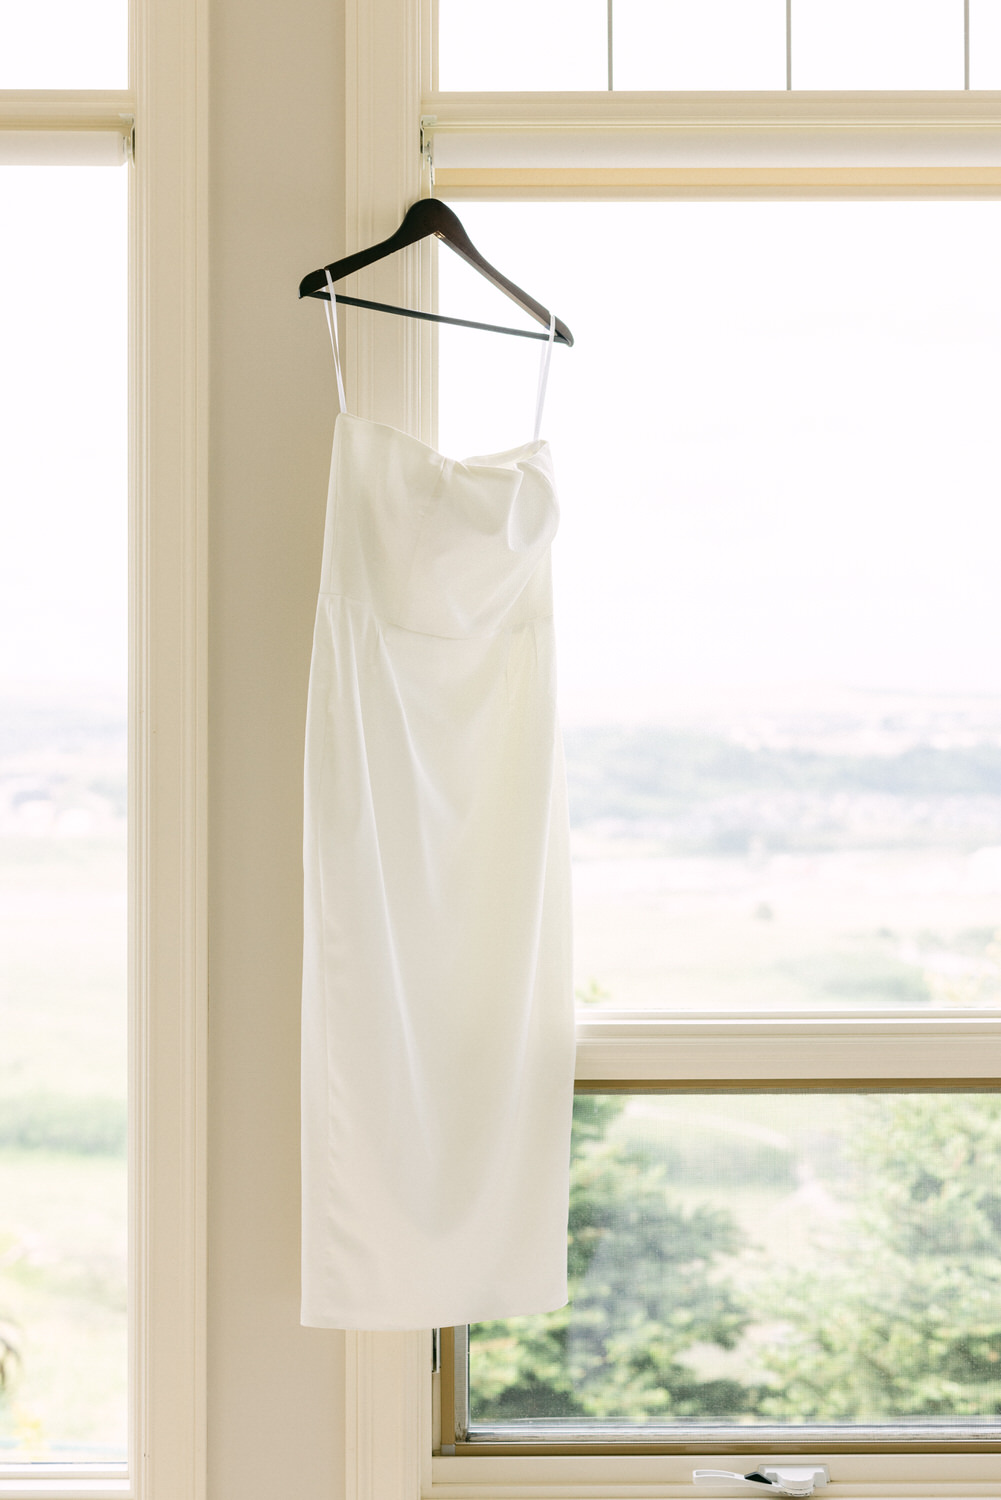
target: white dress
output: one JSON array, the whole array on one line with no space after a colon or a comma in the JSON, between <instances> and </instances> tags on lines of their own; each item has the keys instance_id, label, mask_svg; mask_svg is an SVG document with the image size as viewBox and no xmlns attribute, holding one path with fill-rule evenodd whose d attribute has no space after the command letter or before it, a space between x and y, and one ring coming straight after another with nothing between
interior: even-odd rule
<instances>
[{"instance_id":1,"label":"white dress","mask_svg":"<svg viewBox=\"0 0 1001 1500\"><path fill-rule=\"evenodd\" d=\"M380 1329L446 1326L553 1309L565 1303L569 1151L574 1053L568 824L562 750L556 715L550 549L559 518L548 446L537 440L507 452L453 462L404 432L341 411L336 423L307 712L304 839L305 923L302 1032L302 1322L309 1326Z\"/></svg>"}]
</instances>

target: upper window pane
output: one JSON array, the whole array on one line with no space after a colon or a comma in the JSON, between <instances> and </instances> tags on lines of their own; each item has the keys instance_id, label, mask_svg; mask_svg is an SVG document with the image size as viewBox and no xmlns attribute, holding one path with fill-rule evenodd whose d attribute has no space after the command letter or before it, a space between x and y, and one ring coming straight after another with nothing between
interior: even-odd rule
<instances>
[{"instance_id":1,"label":"upper window pane","mask_svg":"<svg viewBox=\"0 0 1001 1500\"><path fill-rule=\"evenodd\" d=\"M491 91L576 90L599 90L607 87L607 0L508 0L503 6L467 0L439 0L439 88L445 90Z\"/></svg>"},{"instance_id":2,"label":"upper window pane","mask_svg":"<svg viewBox=\"0 0 1001 1500\"><path fill-rule=\"evenodd\" d=\"M613 80L616 90L783 89L786 82L785 39L785 0L665 0L614 0Z\"/></svg>"},{"instance_id":3,"label":"upper window pane","mask_svg":"<svg viewBox=\"0 0 1001 1500\"><path fill-rule=\"evenodd\" d=\"M479 0L439 0L439 87L445 90L783 90L787 85L800 90L951 90L964 88L964 0L790 0L727 0L517 0L502 8ZM970 0L971 87L998 88L999 26L997 0Z\"/></svg>"},{"instance_id":4,"label":"upper window pane","mask_svg":"<svg viewBox=\"0 0 1001 1500\"><path fill-rule=\"evenodd\" d=\"M792 0L792 87L815 90L923 90L962 89L964 85L964 37L962 0Z\"/></svg>"},{"instance_id":5,"label":"upper window pane","mask_svg":"<svg viewBox=\"0 0 1001 1500\"><path fill-rule=\"evenodd\" d=\"M566 319L578 342L555 351L544 432L552 441L563 518L555 547L557 623L575 855L576 984L582 1000L628 1009L729 1010L980 1006L1001 1004L1001 613L996 415L1001 406L1000 204L998 203L648 203L603 207L603 236L628 279L593 272L593 204L461 204L462 220L486 258ZM493 452L529 435L535 378L531 343L441 328L441 445L446 453ZM457 258L441 250L441 311L505 322L514 310Z\"/></svg>"},{"instance_id":6,"label":"upper window pane","mask_svg":"<svg viewBox=\"0 0 1001 1500\"><path fill-rule=\"evenodd\" d=\"M127 1423L126 1250L126 925L127 447L127 172L108 168L6 167L0 169L0 790L0 1355L6 1380L0 1388L0 1481L5 1462L125 1460Z\"/></svg>"},{"instance_id":7,"label":"upper window pane","mask_svg":"<svg viewBox=\"0 0 1001 1500\"><path fill-rule=\"evenodd\" d=\"M970 86L974 89L1001 89L1001 0L970 0Z\"/></svg>"},{"instance_id":8,"label":"upper window pane","mask_svg":"<svg viewBox=\"0 0 1001 1500\"><path fill-rule=\"evenodd\" d=\"M123 89L128 87L128 0L0 0L0 89Z\"/></svg>"}]
</instances>

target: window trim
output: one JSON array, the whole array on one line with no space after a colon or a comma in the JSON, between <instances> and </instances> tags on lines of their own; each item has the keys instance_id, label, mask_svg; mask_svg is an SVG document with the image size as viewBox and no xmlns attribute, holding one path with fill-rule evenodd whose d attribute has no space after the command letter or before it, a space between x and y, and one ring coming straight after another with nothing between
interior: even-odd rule
<instances>
[{"instance_id":1,"label":"window trim","mask_svg":"<svg viewBox=\"0 0 1001 1500\"><path fill-rule=\"evenodd\" d=\"M645 199L997 197L1001 189L1001 91L805 93L762 91L741 93L428 93L421 108L435 163L435 188L445 198ZM600 142L600 162L579 166L582 145ZM819 155L820 165L806 159L810 151Z\"/></svg>"},{"instance_id":2,"label":"window trim","mask_svg":"<svg viewBox=\"0 0 1001 1500\"><path fill-rule=\"evenodd\" d=\"M708 1430L702 1437L688 1426L674 1429L638 1426L615 1429L615 1422L597 1423L591 1433L583 1421L575 1434L571 1423L555 1424L547 1435L533 1430L543 1424L525 1422L517 1433L517 1424L485 1423L474 1437L468 1432L469 1410L468 1387L469 1325L440 1329L439 1452L442 1457L645 1456L694 1456L693 1466L745 1451L751 1431L735 1423L704 1424ZM671 1059L671 1069L649 1079L588 1077L578 1065L575 1093L698 1096L745 1094L854 1093L992 1092L997 1090L997 1077L880 1078L859 1074L846 1079L785 1077L692 1078ZM977 1438L974 1433L937 1435L933 1428L917 1429L912 1437L879 1434L895 1424L858 1424L854 1438L845 1433L854 1424L818 1423L793 1426L759 1421L753 1429L755 1468L764 1457L805 1455L824 1463L830 1456L859 1455L884 1454L995 1455L1001 1454L998 1437Z\"/></svg>"},{"instance_id":3,"label":"window trim","mask_svg":"<svg viewBox=\"0 0 1001 1500\"><path fill-rule=\"evenodd\" d=\"M91 1500L203 1500L205 1489L206 1038L207 984L206 926L207 308L207 0L131 0L130 90L0 90L0 132L59 133L70 162L84 131L120 131L131 163L129 230L130 731L129 740L129 1324L130 1448L126 1477L116 1465L8 1465L0 1473L0 1494L13 1500L86 1495Z\"/></svg>"},{"instance_id":4,"label":"window trim","mask_svg":"<svg viewBox=\"0 0 1001 1500\"><path fill-rule=\"evenodd\" d=\"M133 213L133 485L135 522L132 633L133 687L133 987L132 1081L134 1409L131 1472L136 1500L203 1500L206 1491L207 703L208 279L208 0L133 0L132 76L136 95L135 199Z\"/></svg>"},{"instance_id":5,"label":"window trim","mask_svg":"<svg viewBox=\"0 0 1001 1500\"><path fill-rule=\"evenodd\" d=\"M437 0L346 0L346 249L373 242L394 228L411 202L428 191L420 128L432 144L448 130L476 132L481 144L516 129L551 141L598 130L623 144L640 130L721 140L735 132L792 146L808 127L846 145L846 159L829 179L780 158L735 168L679 166L583 168L516 166L437 167L436 194L447 199L840 196L1001 197L1001 92L952 95L688 95L676 97L596 94L468 95L436 93L432 49ZM433 1374L430 1333L348 1333L345 1338L345 1500L487 1500L496 1495L608 1500L656 1496L690 1500L694 1455L464 1457L432 1455L432 1425L440 1431L441 1393ZM582 1028L577 1076L593 1080L686 1075L694 1079L796 1078L821 1033L832 1077L875 1076L862 1055L880 1055L879 1078L902 1076L903 1061L928 1068L932 1077L982 1078L987 1051L1000 1058L1001 1020L977 1016L955 1044L944 1045L931 1026L873 1017L864 1048L852 1044L843 1018L792 1022L776 1015L735 1019L699 1016L587 1022ZM350 409L434 440L434 328L402 319L376 319L344 309ZM999 1463L996 1453L837 1454L830 1500L861 1494L870 1497L986 1496L996 1492ZM389 258L367 272L367 294L389 302L435 307L430 248L425 241L414 254ZM895 155L888 166L874 170L847 159L874 139ZM942 153L916 165L904 158L919 129ZM949 160L949 154L976 140L983 156L972 168ZM734 1465L751 1468L758 1457L732 1454Z\"/></svg>"}]
</instances>

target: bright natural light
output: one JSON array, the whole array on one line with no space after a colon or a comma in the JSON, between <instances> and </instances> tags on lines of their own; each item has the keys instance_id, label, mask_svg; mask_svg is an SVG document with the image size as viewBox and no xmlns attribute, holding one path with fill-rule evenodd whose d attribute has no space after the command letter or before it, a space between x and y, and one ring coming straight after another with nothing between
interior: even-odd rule
<instances>
[{"instance_id":1,"label":"bright natural light","mask_svg":"<svg viewBox=\"0 0 1001 1500\"><path fill-rule=\"evenodd\" d=\"M970 31L971 35L970 84L973 89L1001 89L1001 7L996 0L970 0Z\"/></svg>"},{"instance_id":2,"label":"bright natural light","mask_svg":"<svg viewBox=\"0 0 1001 1500\"><path fill-rule=\"evenodd\" d=\"M14 0L0 0L0 89L125 89L128 85L128 0L32 0L27 4Z\"/></svg>"},{"instance_id":3,"label":"bright natural light","mask_svg":"<svg viewBox=\"0 0 1001 1500\"><path fill-rule=\"evenodd\" d=\"M0 799L0 1349L7 1396L0 1404L0 1462L124 1459L126 1444L126 925L127 447L127 174L123 168L0 168Z\"/></svg>"},{"instance_id":4,"label":"bright natural light","mask_svg":"<svg viewBox=\"0 0 1001 1500\"><path fill-rule=\"evenodd\" d=\"M455 0L440 0L439 88L446 90L595 90L609 88L609 32L611 36L612 87L617 90L781 90L787 86L786 0L612 0L610 9L604 0L543 0L491 8ZM806 90L949 90L964 88L964 11L962 0L792 0L790 15L791 87ZM973 88L998 88L998 8L994 0L970 0L970 83Z\"/></svg>"},{"instance_id":5,"label":"bright natural light","mask_svg":"<svg viewBox=\"0 0 1001 1500\"><path fill-rule=\"evenodd\" d=\"M963 12L960 0L794 0L793 29L793 87L805 89L962 89L964 80L963 53Z\"/></svg>"},{"instance_id":6,"label":"bright natural light","mask_svg":"<svg viewBox=\"0 0 1001 1500\"><path fill-rule=\"evenodd\" d=\"M1001 665L995 559L1001 542L1001 492L994 437L1001 393L1000 207L993 203L905 203L714 203L462 205L463 220L479 250L569 323L577 345L555 350L544 433L552 442L563 519L555 547L557 632L575 850L576 985L581 1001L627 1009L730 1010L982 1006L1001 1002ZM445 453L490 452L529 435L538 344L442 328L439 432ZM442 310L497 321L520 316L444 248L439 255Z\"/></svg>"},{"instance_id":7,"label":"bright natural light","mask_svg":"<svg viewBox=\"0 0 1001 1500\"><path fill-rule=\"evenodd\" d=\"M613 11L613 77L616 90L707 89L783 89L786 81L785 0L702 0L695 4L651 4L649 0L615 0Z\"/></svg>"},{"instance_id":8,"label":"bright natural light","mask_svg":"<svg viewBox=\"0 0 1001 1500\"><path fill-rule=\"evenodd\" d=\"M471 5L465 0L439 0L438 86L443 89L480 90L601 89L607 84L606 39L606 0L548 0L512 0L501 8Z\"/></svg>"}]
</instances>

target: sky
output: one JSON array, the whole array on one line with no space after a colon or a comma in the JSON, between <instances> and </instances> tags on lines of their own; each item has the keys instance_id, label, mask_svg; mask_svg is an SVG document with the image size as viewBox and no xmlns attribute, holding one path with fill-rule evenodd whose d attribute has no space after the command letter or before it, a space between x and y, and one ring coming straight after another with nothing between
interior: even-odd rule
<instances>
[{"instance_id":1,"label":"sky","mask_svg":"<svg viewBox=\"0 0 1001 1500\"><path fill-rule=\"evenodd\" d=\"M655 717L702 693L1000 694L1001 463L997 449L997 414L1001 407L1001 203L704 203L461 205L456 208L479 251L571 326L576 345L555 349L543 435L552 442L562 521L554 550L561 691L569 717L600 711ZM440 333L440 448L451 455L495 451L530 437L539 345L444 327ZM441 311L517 322L519 311L444 247L439 252Z\"/></svg>"},{"instance_id":2,"label":"sky","mask_svg":"<svg viewBox=\"0 0 1001 1500\"><path fill-rule=\"evenodd\" d=\"M14 0L0 0L0 89L123 89L128 87L128 0Z\"/></svg>"},{"instance_id":3,"label":"sky","mask_svg":"<svg viewBox=\"0 0 1001 1500\"><path fill-rule=\"evenodd\" d=\"M574 350L556 349L545 430L552 441L564 515L555 554L562 693L567 715L660 715L701 694L862 692L1001 694L995 573L1001 511L995 438L999 397L1001 204L945 203L460 204L461 216L484 254L561 314L577 335ZM126 647L126 171L122 168L0 168L0 684L123 685ZM614 0L616 82L620 87L782 86L785 0ZM948 86L953 80L960 0L793 0L795 81L805 86ZM441 0L442 86L601 87L605 77L606 0L515 0L502 12L460 0ZM125 81L125 0L40 0L29 7L0 0L0 87L121 86ZM529 434L537 345L449 329L441 331L440 447L453 452L498 449ZM514 310L445 248L440 252L441 308L504 321ZM1001 3L970 0L974 85L1001 84Z\"/></svg>"},{"instance_id":4,"label":"sky","mask_svg":"<svg viewBox=\"0 0 1001 1500\"><path fill-rule=\"evenodd\" d=\"M0 167L0 426L0 685L124 688L127 658L127 170L123 167L4 167Z\"/></svg>"},{"instance_id":5,"label":"sky","mask_svg":"<svg viewBox=\"0 0 1001 1500\"><path fill-rule=\"evenodd\" d=\"M555 349L544 432L552 443L563 519L554 551L563 698L568 716L659 716L700 693L843 691L1000 695L1001 472L995 443L1001 399L1001 203L461 204L461 216L481 252L569 323L576 346ZM8 356L0 372L0 683L85 685L124 683L127 609L126 496L125 238L127 175L123 168L0 168L0 339ZM440 447L451 454L497 450L530 436L539 345L443 327L440 334ZM444 247L439 256L442 310L517 323L519 312Z\"/></svg>"}]
</instances>

